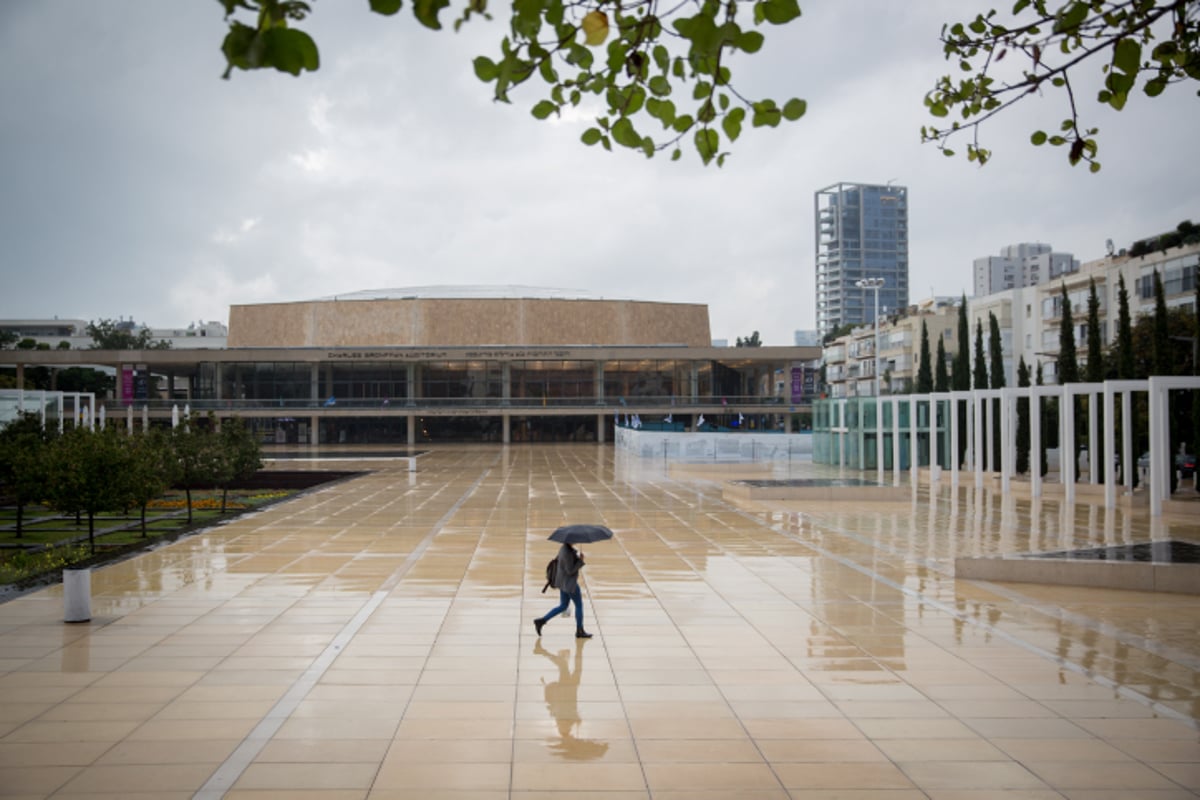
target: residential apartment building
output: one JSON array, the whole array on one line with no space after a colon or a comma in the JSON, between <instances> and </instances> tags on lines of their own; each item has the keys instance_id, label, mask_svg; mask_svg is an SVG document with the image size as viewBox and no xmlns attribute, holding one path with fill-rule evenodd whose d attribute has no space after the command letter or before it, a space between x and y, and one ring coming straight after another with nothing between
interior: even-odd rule
<instances>
[{"instance_id":1,"label":"residential apartment building","mask_svg":"<svg viewBox=\"0 0 1200 800\"><path fill-rule=\"evenodd\" d=\"M973 267L974 296L981 297L1011 289L1038 285L1079 270L1079 262L1071 253L1054 253L1050 244L1036 243L1022 243L1001 248L1000 255L975 258Z\"/></svg>"},{"instance_id":2,"label":"residential apartment building","mask_svg":"<svg viewBox=\"0 0 1200 800\"><path fill-rule=\"evenodd\" d=\"M881 315L908 308L908 218L907 189L903 186L838 183L815 192L815 230L816 318L818 336L823 337L843 325L872 322L877 304ZM857 283L877 279L883 281L878 290L860 287Z\"/></svg>"},{"instance_id":3,"label":"residential apartment building","mask_svg":"<svg viewBox=\"0 0 1200 800\"><path fill-rule=\"evenodd\" d=\"M1137 256L1122 253L1083 263L1078 269L1034 286L1009 289L968 300L968 320L971 340L966 343L974 359L974 341L977 331L982 331L985 359L989 358L990 316L995 314L1000 332L1006 385L1016 386L1018 363L1023 359L1033 375L1040 363L1045 384L1057 384L1056 361L1059 353L1064 286L1070 303L1076 348L1081 365L1086 363L1087 305L1092 280L1096 284L1102 340L1106 349L1115 340L1120 276L1124 276L1132 319L1154 313L1154 273L1161 275L1167 307L1194 307L1197 272L1200 268L1200 244L1191 244ZM907 393L919 367L920 319L928 320L932 355L936 353L938 331L943 335L948 360L960 349L954 338L957 328L957 307L947 301L931 315L916 307L905 315L880 321L880 371L884 393ZM864 325L824 347L826 391L829 397L861 396L874 394L874 325Z\"/></svg>"}]
</instances>

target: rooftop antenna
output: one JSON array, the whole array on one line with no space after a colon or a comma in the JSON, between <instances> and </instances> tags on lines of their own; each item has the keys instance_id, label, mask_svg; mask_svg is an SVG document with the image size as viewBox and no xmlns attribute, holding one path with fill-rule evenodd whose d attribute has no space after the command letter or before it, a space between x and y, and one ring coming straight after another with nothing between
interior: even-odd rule
<instances>
[{"instance_id":1,"label":"rooftop antenna","mask_svg":"<svg viewBox=\"0 0 1200 800\"><path fill-rule=\"evenodd\" d=\"M1110 238L1106 240L1106 248L1108 256L1113 256L1114 252L1114 245L1113 240Z\"/></svg>"}]
</instances>

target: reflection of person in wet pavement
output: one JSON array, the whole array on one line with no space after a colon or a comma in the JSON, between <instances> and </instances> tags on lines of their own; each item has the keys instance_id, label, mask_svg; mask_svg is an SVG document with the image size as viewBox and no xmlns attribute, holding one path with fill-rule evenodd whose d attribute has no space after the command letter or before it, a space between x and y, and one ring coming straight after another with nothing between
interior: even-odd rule
<instances>
[{"instance_id":1,"label":"reflection of person in wet pavement","mask_svg":"<svg viewBox=\"0 0 1200 800\"><path fill-rule=\"evenodd\" d=\"M575 737L574 731L582 722L579 715L577 697L582 668L584 641L577 641L574 660L574 673L570 669L567 658L568 650L562 650L555 654L544 649L539 638L533 652L547 657L558 667L558 680L548 683L543 679L544 695L548 710L555 719L561 739L552 745L552 749L561 757L570 760L586 760L602 757L607 751L609 743Z\"/></svg>"},{"instance_id":2,"label":"reflection of person in wet pavement","mask_svg":"<svg viewBox=\"0 0 1200 800\"><path fill-rule=\"evenodd\" d=\"M583 554L575 549L571 544L565 543L560 547L557 558L556 587L560 593L560 604L544 616L534 620L536 633L540 637L544 625L553 617L566 611L569 603L574 603L577 626L576 637L582 639L591 638L592 634L585 631L583 625L582 595L578 580L579 572L585 565Z\"/></svg>"}]
</instances>

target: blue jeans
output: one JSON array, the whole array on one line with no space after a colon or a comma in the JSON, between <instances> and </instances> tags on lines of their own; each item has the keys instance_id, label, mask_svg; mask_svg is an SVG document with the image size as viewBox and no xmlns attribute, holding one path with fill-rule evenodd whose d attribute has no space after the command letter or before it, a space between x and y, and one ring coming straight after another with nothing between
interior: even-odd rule
<instances>
[{"instance_id":1,"label":"blue jeans","mask_svg":"<svg viewBox=\"0 0 1200 800\"><path fill-rule=\"evenodd\" d=\"M575 610L575 615L578 629L583 627L583 619L582 596L581 590L578 586L574 591L569 593L560 589L560 602L558 606L544 616L542 620L547 621L557 615L566 611L570 602L574 602Z\"/></svg>"}]
</instances>

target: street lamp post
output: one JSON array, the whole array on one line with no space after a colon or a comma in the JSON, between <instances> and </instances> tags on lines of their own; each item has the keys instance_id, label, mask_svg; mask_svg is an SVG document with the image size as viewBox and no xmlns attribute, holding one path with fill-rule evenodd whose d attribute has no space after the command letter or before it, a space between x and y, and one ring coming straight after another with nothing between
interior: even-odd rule
<instances>
[{"instance_id":1,"label":"street lamp post","mask_svg":"<svg viewBox=\"0 0 1200 800\"><path fill-rule=\"evenodd\" d=\"M880 362L879 351L880 347L879 336L879 290L884 286L884 279L879 277L856 280L856 286L861 289L871 289L874 293L874 368L875 396L882 395L880 381L881 377L879 371Z\"/></svg>"}]
</instances>

